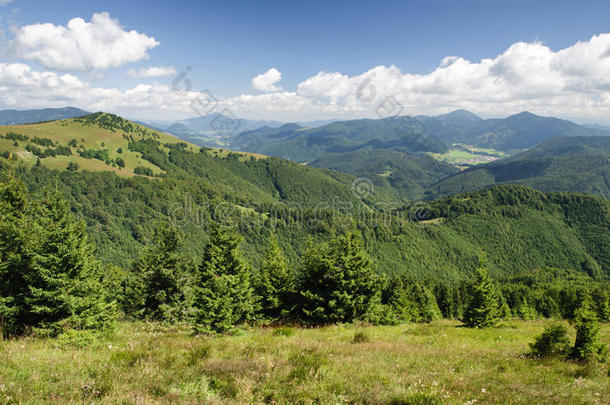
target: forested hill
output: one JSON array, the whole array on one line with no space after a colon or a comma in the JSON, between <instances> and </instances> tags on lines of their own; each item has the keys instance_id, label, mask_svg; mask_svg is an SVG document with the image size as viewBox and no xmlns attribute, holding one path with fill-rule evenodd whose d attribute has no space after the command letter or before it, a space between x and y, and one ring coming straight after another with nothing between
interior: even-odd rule
<instances>
[{"instance_id":1,"label":"forested hill","mask_svg":"<svg viewBox=\"0 0 610 405\"><path fill-rule=\"evenodd\" d=\"M53 185L58 177L74 210L84 217L103 261L126 266L136 257L150 237L157 221L169 221L177 225L185 238L187 251L192 257L200 256L206 243L210 223L220 221L232 225L246 238L242 249L249 261L257 266L272 235L276 235L293 267L297 268L310 239L320 241L355 228L364 236L366 248L380 271L395 274L404 274L423 279L458 281L469 277L483 252L488 258L490 270L495 276L517 274L546 266L580 271L595 275L610 275L610 202L599 198L576 194L545 194L524 186L503 186L415 206L384 204L377 206L356 202L347 188L344 199L338 198L337 186L320 182L310 187L303 187L301 172L291 176L289 163L271 159L266 171L279 173L277 178L269 177L291 192L282 197L278 194L250 194L209 182L205 179L181 175L155 179L141 177L125 178L109 173L54 171L41 167L19 170L33 195L45 185ZM263 184L263 166L233 160L236 169L246 171ZM182 151L183 163L194 157Z\"/></svg>"},{"instance_id":2,"label":"forested hill","mask_svg":"<svg viewBox=\"0 0 610 405\"><path fill-rule=\"evenodd\" d=\"M516 155L487 164L477 166L448 177L429 187L427 193L429 198L476 190L496 184L509 183L526 184L544 191L575 191L610 198L610 137L557 137L546 141L531 149Z\"/></svg>"},{"instance_id":3,"label":"forested hill","mask_svg":"<svg viewBox=\"0 0 610 405\"><path fill-rule=\"evenodd\" d=\"M263 127L257 130L247 131L232 138L230 146L233 149L267 154L301 162L308 162L319 158L329 153L341 153L365 150L372 150L383 149L401 152L429 152L442 153L448 150L448 146L434 137L431 133L427 132L418 120L407 117L390 117L383 119L365 119L335 122L316 128L306 128L296 124L287 124L278 128Z\"/></svg>"},{"instance_id":4,"label":"forested hill","mask_svg":"<svg viewBox=\"0 0 610 405\"><path fill-rule=\"evenodd\" d=\"M608 200L576 194L545 194L524 186L504 186L409 207L387 183L374 184L351 175L263 156L200 148L109 114L98 113L82 118L39 124L0 128L0 145L34 196L46 186L63 186L73 210L84 218L103 262L127 266L136 258L150 237L157 221L168 221L178 226L185 237L187 250L193 257L202 255L210 222L229 222L246 238L243 248L247 258L256 265L274 233L295 269L310 239L320 241L355 228L364 236L366 247L379 270L388 273L404 273L421 278L456 280L467 278L476 265L482 252L488 256L490 271L497 276L513 274L547 266L599 274L610 274Z\"/></svg>"},{"instance_id":5,"label":"forested hill","mask_svg":"<svg viewBox=\"0 0 610 405\"><path fill-rule=\"evenodd\" d=\"M329 154L310 163L310 166L327 168L370 179L376 187L388 187L396 192L398 196L413 200L420 200L425 198L425 188L453 174L459 173L459 169L452 165L438 161L428 155L399 152L387 150L363 150L354 152Z\"/></svg>"}]
</instances>

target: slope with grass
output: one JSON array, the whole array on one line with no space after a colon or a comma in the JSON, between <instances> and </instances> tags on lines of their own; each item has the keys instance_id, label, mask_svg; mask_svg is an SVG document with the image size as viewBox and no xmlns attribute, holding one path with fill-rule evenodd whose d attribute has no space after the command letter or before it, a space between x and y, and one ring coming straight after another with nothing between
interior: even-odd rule
<instances>
[{"instance_id":1,"label":"slope with grass","mask_svg":"<svg viewBox=\"0 0 610 405\"><path fill-rule=\"evenodd\" d=\"M200 149L197 146L185 143L179 139L165 133L153 130L111 114L97 113L73 119L66 119L36 124L0 126L0 150L7 158L9 154L22 160L30 167L40 159L40 164L51 169L66 169L70 163L77 164L78 170L99 171L109 171L124 176L133 176L137 171L151 176L164 174L165 170L144 157L142 153L132 149L129 143L136 142L149 141L159 144L159 149L168 151L167 145L184 144L187 149L192 151ZM56 153L57 147L63 148L62 152ZM225 154L227 153L216 149L215 153ZM241 153L248 158L252 155Z\"/></svg>"}]
</instances>

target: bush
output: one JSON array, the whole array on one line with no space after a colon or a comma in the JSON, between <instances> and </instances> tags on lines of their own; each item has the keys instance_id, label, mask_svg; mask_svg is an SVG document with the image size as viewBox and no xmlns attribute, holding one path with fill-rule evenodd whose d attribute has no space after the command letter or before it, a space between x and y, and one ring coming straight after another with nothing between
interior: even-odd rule
<instances>
[{"instance_id":1,"label":"bush","mask_svg":"<svg viewBox=\"0 0 610 405\"><path fill-rule=\"evenodd\" d=\"M530 343L530 350L529 355L533 357L542 357L561 356L566 355L569 351L570 341L567 335L568 331L565 325L557 322L552 322L547 325L541 335L538 336L533 343Z\"/></svg>"},{"instance_id":2,"label":"bush","mask_svg":"<svg viewBox=\"0 0 610 405\"><path fill-rule=\"evenodd\" d=\"M152 177L154 176L152 169L146 167L138 166L134 168L134 174L139 175L147 176Z\"/></svg>"},{"instance_id":3,"label":"bush","mask_svg":"<svg viewBox=\"0 0 610 405\"><path fill-rule=\"evenodd\" d=\"M352 340L352 343L358 344L359 343L365 343L370 341L370 339L368 335L363 331L358 331L354 336Z\"/></svg>"},{"instance_id":4,"label":"bush","mask_svg":"<svg viewBox=\"0 0 610 405\"><path fill-rule=\"evenodd\" d=\"M274 332L273 334L276 336L280 336L289 337L294 335L296 333L295 332L294 328L284 327L280 328L277 328Z\"/></svg>"}]
</instances>

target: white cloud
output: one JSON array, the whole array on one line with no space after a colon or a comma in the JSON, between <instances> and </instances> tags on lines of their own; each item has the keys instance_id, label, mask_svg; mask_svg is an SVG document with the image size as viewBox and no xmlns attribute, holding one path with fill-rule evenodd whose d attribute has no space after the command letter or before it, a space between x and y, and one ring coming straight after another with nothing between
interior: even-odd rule
<instances>
[{"instance_id":1,"label":"white cloud","mask_svg":"<svg viewBox=\"0 0 610 405\"><path fill-rule=\"evenodd\" d=\"M143 68L136 70L137 69L132 69L127 72L127 75L132 78L138 78L136 79L147 78L154 78L170 76L176 74L176 70L172 67L156 66L158 67L153 67Z\"/></svg>"},{"instance_id":2,"label":"white cloud","mask_svg":"<svg viewBox=\"0 0 610 405\"><path fill-rule=\"evenodd\" d=\"M65 27L48 23L27 25L19 28L12 43L12 50L16 57L27 60L35 60L47 68L64 71L85 71L93 69L105 69L139 61L149 57L147 51L159 45L155 38L147 36L136 31L126 31L120 26L118 21L111 18L107 12L93 14L90 23L80 18L72 18Z\"/></svg>"},{"instance_id":3,"label":"white cloud","mask_svg":"<svg viewBox=\"0 0 610 405\"><path fill-rule=\"evenodd\" d=\"M270 68L267 72L258 75L251 80L252 88L258 91L267 92L276 92L282 90L282 87L275 85L281 80L282 76L281 72L275 68Z\"/></svg>"},{"instance_id":4,"label":"white cloud","mask_svg":"<svg viewBox=\"0 0 610 405\"><path fill-rule=\"evenodd\" d=\"M473 62L457 56L446 57L433 71L426 74L414 74L401 71L397 66L378 66L358 75L351 76L336 72L321 72L300 82L295 91L281 90L278 83L282 73L272 68L258 80L253 80L253 87L267 94L246 94L221 100L213 113L227 108L237 117L285 120L300 120L334 118L378 117L377 108L391 96L401 105L396 113L408 115L442 113L459 108L466 108L484 116L502 116L526 110L542 115L556 116L577 120L610 123L610 34L601 34L556 52L540 42L516 43L495 57ZM73 104L89 110L105 110L133 117L167 119L182 118L196 115L190 104L200 95L192 91L173 91L169 84L140 84L128 90L95 87L72 75L49 72L36 72L25 64L0 65L0 108L14 107L27 108ZM207 83L193 83L194 87L205 88Z\"/></svg>"},{"instance_id":5,"label":"white cloud","mask_svg":"<svg viewBox=\"0 0 610 405\"><path fill-rule=\"evenodd\" d=\"M0 6L5 6L12 2L14 0L0 0Z\"/></svg>"}]
</instances>

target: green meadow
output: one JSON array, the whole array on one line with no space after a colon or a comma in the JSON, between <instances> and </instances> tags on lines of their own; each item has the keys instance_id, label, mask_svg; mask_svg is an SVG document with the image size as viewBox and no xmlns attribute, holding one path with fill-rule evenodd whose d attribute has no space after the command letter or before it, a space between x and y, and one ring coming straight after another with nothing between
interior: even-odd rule
<instances>
[{"instance_id":1,"label":"green meadow","mask_svg":"<svg viewBox=\"0 0 610 405\"><path fill-rule=\"evenodd\" d=\"M610 393L608 364L586 364L556 359L543 360L527 358L528 345L543 329L545 321L512 320L488 329L463 328L458 321L440 320L427 324L405 324L394 326L339 325L313 329L257 327L238 329L232 335L214 336L193 336L189 327L169 326L153 323L123 323L111 334L95 335L84 332L70 332L55 339L25 338L0 342L0 403L119 403L123 404L214 403L340 404L345 403L385 404L504 403L556 404L607 403ZM604 342L610 342L610 326L604 324L601 335Z\"/></svg>"}]
</instances>

